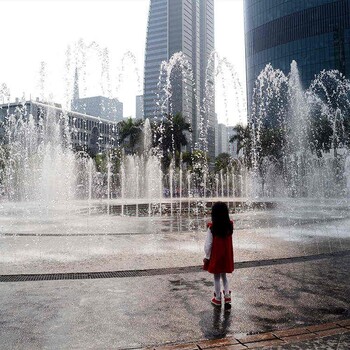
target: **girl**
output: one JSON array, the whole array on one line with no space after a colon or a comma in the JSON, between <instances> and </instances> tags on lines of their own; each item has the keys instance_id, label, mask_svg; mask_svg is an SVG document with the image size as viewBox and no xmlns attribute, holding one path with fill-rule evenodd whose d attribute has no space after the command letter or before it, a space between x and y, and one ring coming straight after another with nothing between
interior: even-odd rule
<instances>
[{"instance_id":1,"label":"girl","mask_svg":"<svg viewBox=\"0 0 350 350\"><path fill-rule=\"evenodd\" d=\"M232 273L234 269L232 237L233 229L233 223L229 217L228 208L226 204L222 202L218 202L213 205L211 214L212 222L207 224L207 236L204 248L205 253L204 264L204 268L209 272L214 274L214 287L215 291L211 303L216 306L221 306L222 302L220 284L220 277L223 283L224 303L227 309L231 308L231 292L229 289L226 273Z\"/></svg>"}]
</instances>

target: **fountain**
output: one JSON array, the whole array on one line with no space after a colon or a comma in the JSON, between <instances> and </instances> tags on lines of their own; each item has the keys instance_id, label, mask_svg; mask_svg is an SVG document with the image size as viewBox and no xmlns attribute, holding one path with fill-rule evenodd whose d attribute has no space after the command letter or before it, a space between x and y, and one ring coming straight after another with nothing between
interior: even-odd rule
<instances>
[{"instance_id":1,"label":"fountain","mask_svg":"<svg viewBox=\"0 0 350 350\"><path fill-rule=\"evenodd\" d=\"M175 164L174 157L168 169L162 169L162 154L155 144L150 120L146 119L142 126L142 141L137 152L130 154L109 149L97 168L95 161L83 151L74 152L70 145L71 134L65 109L58 117L48 101L46 118L26 114L26 109L19 106L14 113L6 116L6 142L0 147L0 249L1 273L51 272L105 270L134 268L136 258L138 268L198 264L201 259L203 231L212 202L219 200L227 202L236 220L238 259L253 259L278 255L285 256L301 253L290 242L297 240L311 248L317 243L318 252L327 251L323 243L329 235L338 237L339 245L330 249L348 249L347 229L349 222L350 160L344 137L345 122L349 104L349 82L335 71L319 73L306 91L301 87L296 61L292 63L288 77L268 64L258 77L254 92L250 118L254 123L252 129L252 157L250 166L240 158L232 160L229 167L214 174L209 168L205 159L207 120L205 116L210 108L209 100L213 97L213 82L207 80L205 101L196 100L195 105L202 104L198 145L192 146L192 164L185 163L181 154L179 166ZM102 61L101 89L112 96L121 86L121 75L115 85L110 77L108 52L95 44L87 45L80 41L74 50L67 49L67 73L73 74L75 61L79 63L84 92L86 89L87 50L95 50ZM170 76L175 65L186 72L186 79L191 81L191 74L183 55L179 52L169 62L162 64L159 81L159 111L167 110L170 101L171 85ZM310 131L315 115L321 115L332 127L333 154L326 152L316 153L317 144L310 147ZM224 69L228 69L234 82L236 77L229 63L213 54L220 63L210 72L222 79ZM266 126L278 129L267 140L277 144L274 155L266 154ZM339 97L335 104L329 95L329 82ZM66 77L67 91L73 91L72 80ZM134 60L133 54L127 53L123 60ZM68 93L65 106L70 106ZM240 84L234 83L235 88L240 90Z\"/></svg>"},{"instance_id":2,"label":"fountain","mask_svg":"<svg viewBox=\"0 0 350 350\"><path fill-rule=\"evenodd\" d=\"M46 119L26 114L26 109L17 108L14 114L8 117L5 130L7 137L6 147L8 154L5 164L2 177L7 197L10 201L34 201L47 205L53 202L72 200L75 196L75 188L77 180L76 173L79 162L78 157L70 148L70 138L67 127L67 121L63 114L58 121L57 116L49 107Z\"/></svg>"},{"instance_id":3,"label":"fountain","mask_svg":"<svg viewBox=\"0 0 350 350\"><path fill-rule=\"evenodd\" d=\"M280 70L274 70L271 65L267 65L257 79L253 96L252 117L254 122L253 131L253 172L250 176L253 180L253 187L250 191L252 196L261 196L266 194L264 189L268 187L274 197L329 197L344 196L344 186L339 186L343 181L345 140L342 145L336 142L339 134L339 127L344 135L345 116L349 108L349 97L350 86L348 81L334 72L321 72L311 84L308 90L304 92L300 84L296 62L291 63L291 72L287 78ZM339 149L339 157L332 157L326 152L315 152L315 141L310 138L311 125L316 122L320 115L333 125L333 144L335 149ZM263 154L262 149L268 125L271 143L276 143L278 147L274 156ZM339 97L336 101L330 97L331 91L336 91ZM270 119L270 115L274 115L274 119Z\"/></svg>"}]
</instances>

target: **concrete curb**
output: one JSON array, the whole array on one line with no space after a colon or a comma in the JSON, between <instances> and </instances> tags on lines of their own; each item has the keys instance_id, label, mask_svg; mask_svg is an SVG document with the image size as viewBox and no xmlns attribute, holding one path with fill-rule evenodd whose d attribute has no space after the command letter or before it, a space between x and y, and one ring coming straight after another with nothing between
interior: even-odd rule
<instances>
[{"instance_id":1,"label":"concrete curb","mask_svg":"<svg viewBox=\"0 0 350 350\"><path fill-rule=\"evenodd\" d=\"M277 346L282 346L291 343L301 342L350 332L350 319L344 319L344 320L307 326L273 331L251 335L243 336L233 336L220 339L206 340L201 340L193 342L180 344L178 343L166 344L142 348L142 350L204 350L206 349L229 350L253 349L257 348Z\"/></svg>"}]
</instances>

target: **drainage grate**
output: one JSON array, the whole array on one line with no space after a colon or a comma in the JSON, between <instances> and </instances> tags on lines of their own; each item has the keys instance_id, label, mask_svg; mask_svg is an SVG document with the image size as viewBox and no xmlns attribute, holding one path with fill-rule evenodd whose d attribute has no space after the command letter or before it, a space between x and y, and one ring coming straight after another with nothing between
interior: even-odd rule
<instances>
[{"instance_id":1,"label":"drainage grate","mask_svg":"<svg viewBox=\"0 0 350 350\"><path fill-rule=\"evenodd\" d=\"M32 274L0 275L0 282L16 282L35 281L58 280L94 279L107 278L141 277L174 274L190 273L203 271L200 264L197 266L178 267L138 270L127 270L115 271L95 272L69 273ZM345 250L336 252L294 257L248 261L235 263L235 269L258 267L268 266L310 261L330 258L343 257L350 255L350 250Z\"/></svg>"},{"instance_id":2,"label":"drainage grate","mask_svg":"<svg viewBox=\"0 0 350 350\"><path fill-rule=\"evenodd\" d=\"M159 233L149 232L129 232L123 233L125 232L117 233L32 233L34 232L28 233L9 233L5 232L7 233L0 233L0 238L1 236L6 237L69 237L84 237L89 236L87 237L109 236L120 236L141 235L150 234L154 235ZM158 232L161 233L171 233L171 231L164 231L162 232Z\"/></svg>"}]
</instances>

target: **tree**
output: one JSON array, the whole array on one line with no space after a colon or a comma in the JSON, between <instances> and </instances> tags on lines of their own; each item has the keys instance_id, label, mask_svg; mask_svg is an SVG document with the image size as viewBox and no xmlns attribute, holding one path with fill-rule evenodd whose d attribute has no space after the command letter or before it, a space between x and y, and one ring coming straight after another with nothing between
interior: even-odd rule
<instances>
[{"instance_id":1,"label":"tree","mask_svg":"<svg viewBox=\"0 0 350 350\"><path fill-rule=\"evenodd\" d=\"M95 162L96 170L101 173L107 173L107 169L108 157L107 153L103 152L104 153L97 153L93 158Z\"/></svg>"},{"instance_id":2,"label":"tree","mask_svg":"<svg viewBox=\"0 0 350 350\"><path fill-rule=\"evenodd\" d=\"M180 155L182 147L188 144L186 133L192 132L190 125L182 115L181 113L178 113L173 116L168 114L164 118L161 122L156 125L154 146L160 147L163 157L163 167L166 168L169 166L172 158L175 157L175 165L179 167Z\"/></svg>"},{"instance_id":3,"label":"tree","mask_svg":"<svg viewBox=\"0 0 350 350\"><path fill-rule=\"evenodd\" d=\"M253 146L252 129L250 125L244 126L242 124L238 124L233 128L234 134L229 140L230 143L237 141L237 152L236 150L237 155L239 154L240 150L243 150L243 157L245 164L249 167L251 167L252 163L252 150Z\"/></svg>"},{"instance_id":4,"label":"tree","mask_svg":"<svg viewBox=\"0 0 350 350\"><path fill-rule=\"evenodd\" d=\"M318 116L311 119L311 132L312 134L310 138L312 140L310 143L311 151L316 153L317 157L322 157L322 152L329 152L332 146L333 132L332 124L330 120L325 116Z\"/></svg>"},{"instance_id":5,"label":"tree","mask_svg":"<svg viewBox=\"0 0 350 350\"><path fill-rule=\"evenodd\" d=\"M253 165L253 160L260 172L263 172L263 162L268 158L276 160L281 167L285 146L285 132L283 128L278 126L274 127L265 125L261 125L259 130L253 132L253 128L249 125L246 126L238 125L234 128L235 134L230 138L229 142L237 141L237 155L241 149L243 152L243 158L246 165L250 169ZM252 159L254 155L256 159Z\"/></svg>"},{"instance_id":6,"label":"tree","mask_svg":"<svg viewBox=\"0 0 350 350\"><path fill-rule=\"evenodd\" d=\"M9 151L8 146L4 144L0 144L0 185L3 183L4 179L5 178L3 178L7 163L9 155ZM1 196L1 191L0 194Z\"/></svg>"},{"instance_id":7,"label":"tree","mask_svg":"<svg viewBox=\"0 0 350 350\"><path fill-rule=\"evenodd\" d=\"M139 119L135 120L130 117L129 118L118 123L119 131L119 140L120 144L124 146L126 152L134 154L136 151L136 146L140 143L142 134L142 130L143 120Z\"/></svg>"},{"instance_id":8,"label":"tree","mask_svg":"<svg viewBox=\"0 0 350 350\"><path fill-rule=\"evenodd\" d=\"M266 157L272 157L278 160L282 160L285 141L285 133L283 129L278 127L263 127L260 131L260 141L261 147L260 159Z\"/></svg>"},{"instance_id":9,"label":"tree","mask_svg":"<svg viewBox=\"0 0 350 350\"><path fill-rule=\"evenodd\" d=\"M336 70L322 70L315 78L312 82L308 91L309 95L312 96L317 106L325 112L321 113L326 116L329 121L322 120L321 125L324 131L319 135L328 138L329 128L326 124L330 123L332 130L332 146L334 150L334 156L337 156L337 148L349 144L349 126L350 104L349 96L350 92L350 81L340 72ZM328 148L328 140L324 145Z\"/></svg>"},{"instance_id":10,"label":"tree","mask_svg":"<svg viewBox=\"0 0 350 350\"><path fill-rule=\"evenodd\" d=\"M222 153L218 155L215 160L215 172L219 172L222 170L225 172L232 163L232 157L227 153Z\"/></svg>"},{"instance_id":11,"label":"tree","mask_svg":"<svg viewBox=\"0 0 350 350\"><path fill-rule=\"evenodd\" d=\"M177 113L171 118L172 120L172 131L173 135L174 147L175 152L180 153L181 151L182 146L186 146L188 143L185 132L191 132L191 128L189 123L184 118L181 113Z\"/></svg>"}]
</instances>

